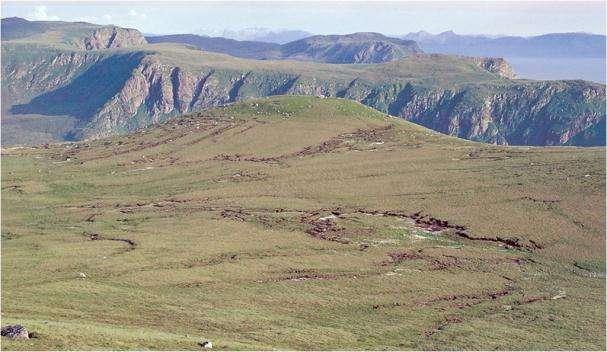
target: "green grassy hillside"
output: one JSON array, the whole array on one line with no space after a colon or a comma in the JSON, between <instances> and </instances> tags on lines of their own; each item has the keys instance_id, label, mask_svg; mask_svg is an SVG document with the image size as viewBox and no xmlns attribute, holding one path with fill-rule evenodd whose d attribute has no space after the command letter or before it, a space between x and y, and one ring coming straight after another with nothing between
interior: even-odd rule
<instances>
[{"instance_id":1,"label":"green grassy hillside","mask_svg":"<svg viewBox=\"0 0 607 352\"><path fill-rule=\"evenodd\" d=\"M291 96L254 100L196 113L133 135L39 148L15 148L2 150L2 324L21 323L40 336L27 341L2 341L3 349L198 349L197 342L208 338L220 349L605 349L605 148L532 148L491 146L448 137L347 100Z\"/></svg>"}]
</instances>

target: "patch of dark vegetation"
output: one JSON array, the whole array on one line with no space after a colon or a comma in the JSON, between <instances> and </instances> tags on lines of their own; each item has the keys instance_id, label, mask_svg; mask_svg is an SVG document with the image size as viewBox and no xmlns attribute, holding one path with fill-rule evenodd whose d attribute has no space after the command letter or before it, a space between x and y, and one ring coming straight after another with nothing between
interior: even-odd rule
<instances>
[{"instance_id":1,"label":"patch of dark vegetation","mask_svg":"<svg viewBox=\"0 0 607 352\"><path fill-rule=\"evenodd\" d=\"M277 282L284 281L296 281L319 280L335 280L342 276L338 274L332 273L320 273L314 270L306 269L293 269L287 271L286 275L280 277L271 281Z\"/></svg>"},{"instance_id":2,"label":"patch of dark vegetation","mask_svg":"<svg viewBox=\"0 0 607 352\"><path fill-rule=\"evenodd\" d=\"M192 282L185 282L176 284L177 287L184 288L196 288L204 286L205 284L204 282L196 281Z\"/></svg>"},{"instance_id":3,"label":"patch of dark vegetation","mask_svg":"<svg viewBox=\"0 0 607 352\"><path fill-rule=\"evenodd\" d=\"M185 203L192 202L194 199L187 199L169 198L156 201L138 201L134 203L117 203L113 204L113 208L120 208L119 212L126 214L131 214L143 207L155 208L159 208L165 210L172 210L176 209L177 205Z\"/></svg>"},{"instance_id":4,"label":"patch of dark vegetation","mask_svg":"<svg viewBox=\"0 0 607 352\"><path fill-rule=\"evenodd\" d=\"M449 221L436 218L432 217L428 215L423 215L420 211L409 215L409 218L415 221L416 225L420 227L433 232L442 231L446 229L454 229L458 231L464 231L467 229L463 226L454 224L450 224Z\"/></svg>"},{"instance_id":5,"label":"patch of dark vegetation","mask_svg":"<svg viewBox=\"0 0 607 352\"><path fill-rule=\"evenodd\" d=\"M372 306L372 309L377 310L391 308L393 308L405 306L408 304L401 302L392 302L394 303L380 304L376 304Z\"/></svg>"},{"instance_id":6,"label":"patch of dark vegetation","mask_svg":"<svg viewBox=\"0 0 607 352\"><path fill-rule=\"evenodd\" d=\"M388 125L372 129L360 129L351 134L344 136L351 137L368 142L383 142L388 133L392 131L395 125L390 124Z\"/></svg>"},{"instance_id":7,"label":"patch of dark vegetation","mask_svg":"<svg viewBox=\"0 0 607 352\"><path fill-rule=\"evenodd\" d=\"M212 158L212 160L224 161L237 162L254 162L258 163L277 164L281 163L280 158L276 157L261 157L249 156L238 154L234 154L230 155L226 154L220 154Z\"/></svg>"},{"instance_id":8,"label":"patch of dark vegetation","mask_svg":"<svg viewBox=\"0 0 607 352\"><path fill-rule=\"evenodd\" d=\"M435 297L424 301L418 302L418 305L426 306L438 303L450 302L453 307L460 308L464 308L473 304L468 304L460 302L462 301L478 301L473 303L476 304L480 303L483 301L491 300L495 300L508 295L512 293L509 289L502 289L502 290L486 292L477 293L459 294L454 294Z\"/></svg>"},{"instance_id":9,"label":"patch of dark vegetation","mask_svg":"<svg viewBox=\"0 0 607 352\"><path fill-rule=\"evenodd\" d=\"M24 193L24 191L21 185L8 185L10 186L6 186L2 187L2 190L13 191L17 193L22 194Z\"/></svg>"},{"instance_id":10,"label":"patch of dark vegetation","mask_svg":"<svg viewBox=\"0 0 607 352\"><path fill-rule=\"evenodd\" d=\"M232 220L242 221L246 221L250 218L250 214L241 209L223 209L220 214L221 217L224 218Z\"/></svg>"},{"instance_id":11,"label":"patch of dark vegetation","mask_svg":"<svg viewBox=\"0 0 607 352\"><path fill-rule=\"evenodd\" d=\"M101 215L101 213L94 213L90 215L84 220L87 222L93 222L95 221L95 217Z\"/></svg>"},{"instance_id":12,"label":"patch of dark vegetation","mask_svg":"<svg viewBox=\"0 0 607 352\"><path fill-rule=\"evenodd\" d=\"M1 233L1 239L4 240L9 240L14 239L18 237L19 237L16 233L8 231Z\"/></svg>"},{"instance_id":13,"label":"patch of dark vegetation","mask_svg":"<svg viewBox=\"0 0 607 352\"><path fill-rule=\"evenodd\" d=\"M536 203L548 204L552 204L560 202L560 198L555 196L556 197L538 198L529 196L525 196L520 199L525 200L527 200Z\"/></svg>"},{"instance_id":14,"label":"patch of dark vegetation","mask_svg":"<svg viewBox=\"0 0 607 352\"><path fill-rule=\"evenodd\" d=\"M494 161L503 160L515 157L520 157L519 154L503 150L488 149L484 149L475 149L466 154L468 158L474 160L485 160Z\"/></svg>"},{"instance_id":15,"label":"patch of dark vegetation","mask_svg":"<svg viewBox=\"0 0 607 352\"><path fill-rule=\"evenodd\" d=\"M320 272L314 269L288 269L285 273L281 273L278 278L267 280L256 281L265 283L268 282L298 281L319 280L327 280L350 279L358 279L356 278L372 275L376 275L377 273L346 272Z\"/></svg>"},{"instance_id":16,"label":"patch of dark vegetation","mask_svg":"<svg viewBox=\"0 0 607 352\"><path fill-rule=\"evenodd\" d=\"M548 300L552 299L548 296L547 296L541 295L543 296L529 296L522 299L518 301L518 304L521 305L528 304L540 301Z\"/></svg>"},{"instance_id":17,"label":"patch of dark vegetation","mask_svg":"<svg viewBox=\"0 0 607 352\"><path fill-rule=\"evenodd\" d=\"M543 249L543 246L532 240L528 240L529 244L522 243L521 239L514 237L508 237L508 238L496 236L497 237L489 237L485 236L477 237L472 236L465 231L455 231L456 235L463 238L474 241L483 241L499 243L508 249L513 249L533 251L539 249Z\"/></svg>"},{"instance_id":18,"label":"patch of dark vegetation","mask_svg":"<svg viewBox=\"0 0 607 352\"><path fill-rule=\"evenodd\" d=\"M405 251L395 251L397 252L392 252L388 253L390 260L382 262L381 265L384 266L396 264L401 263L405 261L422 259L426 258L417 252Z\"/></svg>"},{"instance_id":19,"label":"patch of dark vegetation","mask_svg":"<svg viewBox=\"0 0 607 352\"><path fill-rule=\"evenodd\" d=\"M193 261L185 265L185 268L189 268L209 266L213 266L222 264L228 262L234 262L241 259L241 254L237 253L223 253L210 257L200 258Z\"/></svg>"},{"instance_id":20,"label":"patch of dark vegetation","mask_svg":"<svg viewBox=\"0 0 607 352\"><path fill-rule=\"evenodd\" d=\"M295 156L296 157L302 157L314 155L316 154L327 153L331 152L337 149L341 146L342 142L340 139L336 138L337 139L331 139L314 146L308 146L299 151L285 157Z\"/></svg>"}]
</instances>

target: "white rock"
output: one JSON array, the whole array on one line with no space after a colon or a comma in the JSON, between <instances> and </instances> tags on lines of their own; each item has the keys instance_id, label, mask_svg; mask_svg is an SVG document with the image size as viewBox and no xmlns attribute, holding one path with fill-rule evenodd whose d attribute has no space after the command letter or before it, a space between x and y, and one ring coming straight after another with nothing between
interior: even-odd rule
<instances>
[{"instance_id":1,"label":"white rock","mask_svg":"<svg viewBox=\"0 0 607 352\"><path fill-rule=\"evenodd\" d=\"M205 349L212 349L213 346L211 341L203 341L198 344Z\"/></svg>"},{"instance_id":2,"label":"white rock","mask_svg":"<svg viewBox=\"0 0 607 352\"><path fill-rule=\"evenodd\" d=\"M330 215L328 216L319 218L318 220L320 221L324 221L336 219L337 217L334 215Z\"/></svg>"}]
</instances>

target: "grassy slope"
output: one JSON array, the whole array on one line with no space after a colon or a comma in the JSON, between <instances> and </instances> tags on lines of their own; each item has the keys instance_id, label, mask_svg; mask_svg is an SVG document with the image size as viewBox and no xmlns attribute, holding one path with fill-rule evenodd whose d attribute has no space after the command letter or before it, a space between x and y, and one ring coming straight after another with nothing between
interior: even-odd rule
<instances>
[{"instance_id":1,"label":"grassy slope","mask_svg":"<svg viewBox=\"0 0 607 352\"><path fill-rule=\"evenodd\" d=\"M2 340L4 349L195 349L200 338L208 338L220 349L605 349L605 285L604 278L605 169L604 148L502 148L449 138L349 101L303 97L276 97L210 110L134 135L41 149L13 149L2 151L2 324L21 323L40 334L40 338L22 342ZM466 226L471 236L518 236L526 246L532 239L545 248L530 250L509 249L492 242L464 240L450 229L432 234L402 217L366 215L356 211L360 209L420 212ZM340 213L335 230L323 239L305 233L332 210ZM419 256L415 259L391 263L389 253L402 251ZM123 241L91 240L90 233L135 241L134 250ZM490 293L504 290L508 293L492 299ZM566 299L549 299L564 290Z\"/></svg>"}]
</instances>

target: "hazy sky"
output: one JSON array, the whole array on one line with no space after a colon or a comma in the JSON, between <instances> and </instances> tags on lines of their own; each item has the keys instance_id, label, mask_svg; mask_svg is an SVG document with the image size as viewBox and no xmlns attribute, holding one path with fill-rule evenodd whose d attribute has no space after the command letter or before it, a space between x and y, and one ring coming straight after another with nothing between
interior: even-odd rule
<instances>
[{"instance_id":1,"label":"hazy sky","mask_svg":"<svg viewBox=\"0 0 607 352\"><path fill-rule=\"evenodd\" d=\"M403 34L415 31L424 30L434 33L450 30L464 34L480 33L497 34L532 35L553 32L580 32L605 33L605 1L586 2L540 1L471 1L365 2L177 2L158 1L116 2L43 2L18 2L2 1L2 17L18 16L33 20L85 21L102 24L112 24L136 28L146 33L216 33L226 29L236 30L253 27L262 27L274 29L298 29L320 34L372 31L388 34Z\"/></svg>"}]
</instances>

